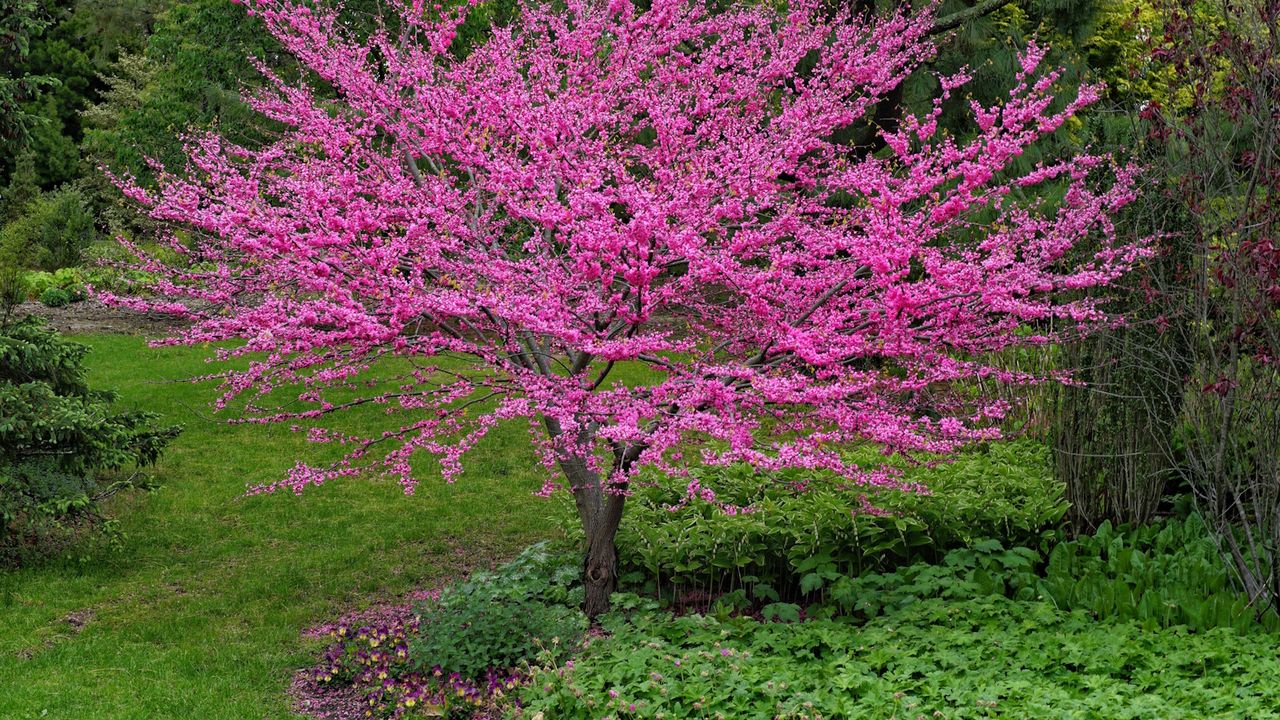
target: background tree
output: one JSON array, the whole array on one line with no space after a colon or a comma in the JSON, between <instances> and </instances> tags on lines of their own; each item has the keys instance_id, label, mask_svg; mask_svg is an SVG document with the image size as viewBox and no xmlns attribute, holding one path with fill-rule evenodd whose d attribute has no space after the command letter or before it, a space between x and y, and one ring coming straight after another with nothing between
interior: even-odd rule
<instances>
[{"instance_id":1,"label":"background tree","mask_svg":"<svg viewBox=\"0 0 1280 720\"><path fill-rule=\"evenodd\" d=\"M1144 331L1151 337L1171 337L1156 346L1177 350L1158 354L1140 370L1162 379L1167 392L1136 393L1148 406L1181 408L1181 426L1164 438L1163 452L1182 487L1191 491L1214 529L1223 555L1244 591L1259 608L1280 607L1280 387L1280 205L1280 4L1272 0L1225 0L1221 2L1161 3L1165 23L1153 37L1152 62L1167 66L1174 78L1167 98L1146 108L1147 146L1163 184L1145 201L1162 220L1162 254L1177 260L1171 272L1147 275L1150 297L1160 314Z\"/></svg>"},{"instance_id":2,"label":"background tree","mask_svg":"<svg viewBox=\"0 0 1280 720\"><path fill-rule=\"evenodd\" d=\"M0 115L0 148L11 151L25 143L36 121L24 108L25 104L55 83L52 78L32 74L24 69L25 60L30 54L32 41L46 29L49 22L37 0L15 0L0 7Z\"/></svg>"}]
</instances>

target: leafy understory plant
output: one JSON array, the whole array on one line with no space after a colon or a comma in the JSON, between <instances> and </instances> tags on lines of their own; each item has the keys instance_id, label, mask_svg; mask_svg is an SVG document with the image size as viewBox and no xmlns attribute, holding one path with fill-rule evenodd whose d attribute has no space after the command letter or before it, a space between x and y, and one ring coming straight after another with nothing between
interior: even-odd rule
<instances>
[{"instance_id":1,"label":"leafy understory plant","mask_svg":"<svg viewBox=\"0 0 1280 720\"><path fill-rule=\"evenodd\" d=\"M655 473L642 474L628 502L628 510L619 529L619 572L622 583L646 588L680 604L697 599L708 603L723 595L737 595L741 602L758 600L805 602L804 579L820 565L841 576L888 570L917 561L939 562L948 550L996 539L1007 545L1038 546L1043 534L1062 520L1066 511L1062 486L1053 479L1046 446L1026 439L994 443L934 467L904 467L903 480L928 487L928 493L846 486L810 471L758 472L746 465L698 468L690 472L701 484L716 488L719 501L750 510L729 515L711 504L683 502L687 482ZM566 535L581 532L565 517ZM866 450L864 460L875 461L875 450Z\"/></svg>"},{"instance_id":2,"label":"leafy understory plant","mask_svg":"<svg viewBox=\"0 0 1280 720\"><path fill-rule=\"evenodd\" d=\"M299 465L275 486L298 490L375 466L415 488L411 459L421 451L436 456L447 480L462 472L462 457L499 422L526 421L549 473L544 492L570 491L586 538L585 610L593 618L604 612L616 581L615 535L636 473L646 465L680 477L691 466L744 462L762 470L825 470L841 482L903 487L892 470L844 461L839 448L867 442L891 452L946 454L974 441L996 438L1005 403L973 396L968 381L1033 382L1035 378L990 367L977 359L1011 345L1048 342L1048 335L1017 331L1030 323L1087 329L1103 319L1096 302L1076 292L1109 284L1142 254L1116 240L1108 217L1134 196L1134 171L1105 156L1086 153L1015 172L1014 159L1099 96L1091 85L1056 94L1057 72L1041 72L1042 49L1027 48L1004 103L973 107L974 134L963 141L938 130L942 100L962 91L966 76L943 77L937 108L880 133L882 152L843 140L869 125L875 107L932 53L933 17L905 10L879 19L828 9L816 0L714 8L698 0L525 2L516 21L467 54L451 47L468 8L440 13L418 1L390 4L397 24L359 39L328 8L297 0L259 0L251 5L277 39L330 89L272 75L252 106L287 129L264 147L247 147L212 134L191 139L185 172L162 175L154 191L122 179L122 187L160 225L180 229L169 242L184 264L143 261L165 301L119 300L189 316L195 322L176 343L240 341L220 357L247 356L247 368L228 372L221 406L239 397L254 420L297 424L373 402L403 421L366 438L313 429L313 439L348 444L347 459L326 468ZM363 390L371 364L393 354L413 363L392 391ZM645 365L652 381L623 384L613 372L622 364ZM686 495L716 503L715 489L692 479ZM284 405L272 392L300 385Z\"/></svg>"},{"instance_id":3,"label":"leafy understory plant","mask_svg":"<svg viewBox=\"0 0 1280 720\"><path fill-rule=\"evenodd\" d=\"M1133 718L1280 717L1280 687L1273 679L1278 666L1273 635L1242 635L1224 627L1194 634L1180 628L1149 630L1136 623L1100 621L1083 611L1063 611L1046 602L1017 602L997 595L961 600L928 599L860 625L834 620L814 620L798 624L764 623L749 619L651 614L606 624L615 634L594 640L572 666L546 667L535 673L520 693L524 706L515 717L566 720L681 720L685 718L780 718L787 720L830 718Z\"/></svg>"},{"instance_id":4,"label":"leafy understory plant","mask_svg":"<svg viewBox=\"0 0 1280 720\"><path fill-rule=\"evenodd\" d=\"M480 572L428 595L417 605L340 622L326 628L332 642L310 677L322 695L350 686L361 692L360 710L380 717L427 716L466 718L507 705L513 690L523 682L529 665L561 662L578 647L588 622L580 609L582 590L576 559L542 541L492 572Z\"/></svg>"}]
</instances>

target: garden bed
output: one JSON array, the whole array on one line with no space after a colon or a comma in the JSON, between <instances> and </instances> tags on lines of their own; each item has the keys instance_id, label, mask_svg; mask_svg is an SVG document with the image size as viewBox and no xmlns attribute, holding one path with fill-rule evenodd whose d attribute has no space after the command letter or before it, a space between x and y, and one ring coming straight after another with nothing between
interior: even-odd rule
<instances>
[{"instance_id":1,"label":"garden bed","mask_svg":"<svg viewBox=\"0 0 1280 720\"><path fill-rule=\"evenodd\" d=\"M127 308L108 306L94 299L90 298L58 307L51 307L36 301L25 302L16 307L15 314L19 316L32 315L43 318L59 332L76 335L104 333L116 333L151 337L168 335L186 326L186 322L180 318L154 313L144 313Z\"/></svg>"}]
</instances>

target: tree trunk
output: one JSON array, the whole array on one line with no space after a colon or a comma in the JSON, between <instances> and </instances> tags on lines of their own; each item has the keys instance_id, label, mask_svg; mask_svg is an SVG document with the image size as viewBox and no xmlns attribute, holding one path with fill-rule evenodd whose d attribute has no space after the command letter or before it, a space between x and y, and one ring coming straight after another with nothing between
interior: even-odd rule
<instances>
[{"instance_id":1,"label":"tree trunk","mask_svg":"<svg viewBox=\"0 0 1280 720\"><path fill-rule=\"evenodd\" d=\"M599 532L590 540L584 563L584 581L585 593L584 612L593 623L610 609L610 597L616 587L617 575L617 560L615 542L616 526L608 533Z\"/></svg>"},{"instance_id":2,"label":"tree trunk","mask_svg":"<svg viewBox=\"0 0 1280 720\"><path fill-rule=\"evenodd\" d=\"M617 568L616 535L619 528L626 496L617 491L601 493L595 512L583 518L583 525L587 542L583 580L586 593L583 611L593 623L602 615L609 611L611 596L617 585Z\"/></svg>"},{"instance_id":3,"label":"tree trunk","mask_svg":"<svg viewBox=\"0 0 1280 720\"><path fill-rule=\"evenodd\" d=\"M615 447L615 461L608 484L578 455L564 452L559 458L559 464L569 484L587 543L583 567L583 580L585 591L584 612L593 623L610 609L610 597L616 588L617 580L616 536L621 520L626 499L627 482L625 477L645 447L640 444ZM554 440L562 434L561 424L553 418L544 418L549 437ZM587 425L576 439L579 446L587 445L594 429Z\"/></svg>"}]
</instances>

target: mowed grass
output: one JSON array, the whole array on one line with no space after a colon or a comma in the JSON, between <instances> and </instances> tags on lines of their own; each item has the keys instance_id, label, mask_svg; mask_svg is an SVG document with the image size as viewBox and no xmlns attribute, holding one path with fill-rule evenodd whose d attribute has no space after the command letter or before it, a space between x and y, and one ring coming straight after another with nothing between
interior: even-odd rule
<instances>
[{"instance_id":1,"label":"mowed grass","mask_svg":"<svg viewBox=\"0 0 1280 720\"><path fill-rule=\"evenodd\" d=\"M259 719L292 717L285 691L294 671L311 663L318 642L301 638L300 631L346 611L397 598L417 587L431 586L511 555L531 541L556 535L555 515L567 505L530 496L546 475L530 448L526 426L498 427L469 457L466 474L451 486L442 482L432 463L424 463L416 495L407 497L394 480L347 480L324 485L296 498L292 493L245 497L246 485L277 480L299 458L324 459L335 454L283 426L229 425L210 414L215 385L171 382L212 371L201 348L148 348L142 339L126 335L77 338L93 347L89 359L94 387L118 389L122 405L158 411L186 429L153 472L161 489L114 498L107 509L125 535L123 550L0 574L0 719L63 718L77 720L127 718ZM371 406L336 426L374 433L391 421Z\"/></svg>"}]
</instances>

